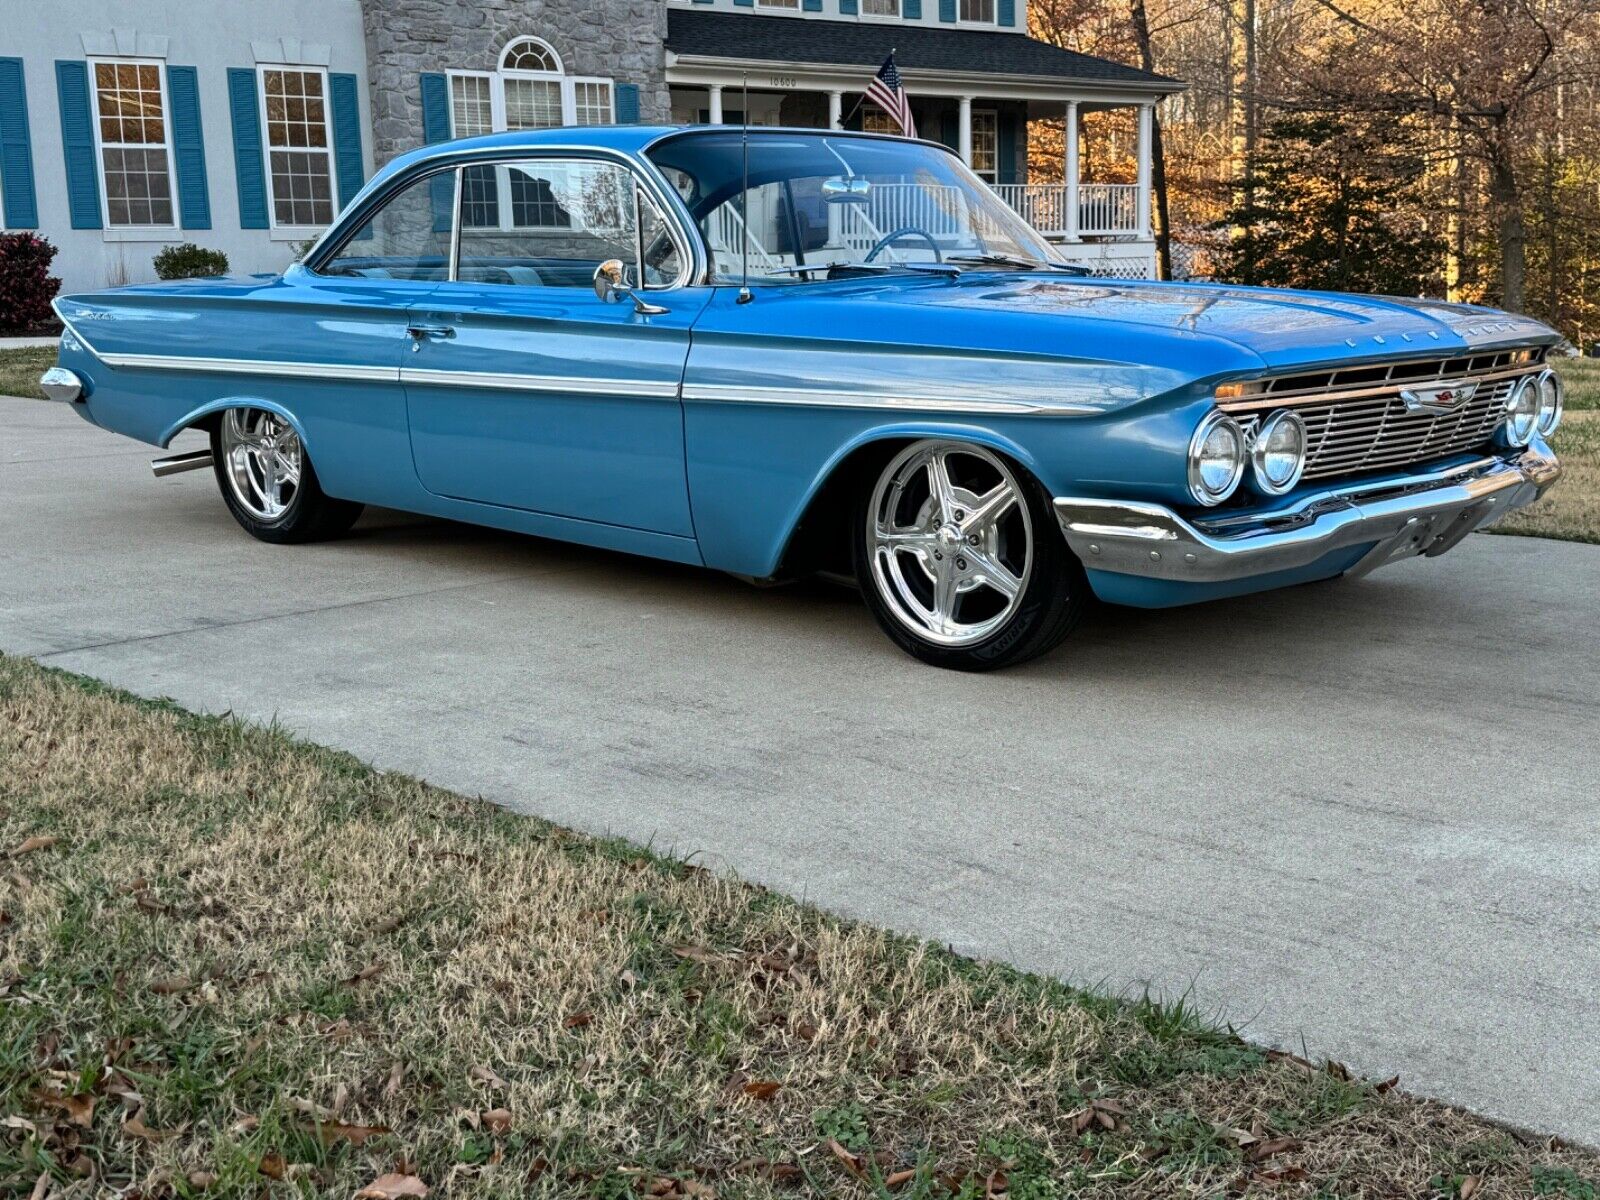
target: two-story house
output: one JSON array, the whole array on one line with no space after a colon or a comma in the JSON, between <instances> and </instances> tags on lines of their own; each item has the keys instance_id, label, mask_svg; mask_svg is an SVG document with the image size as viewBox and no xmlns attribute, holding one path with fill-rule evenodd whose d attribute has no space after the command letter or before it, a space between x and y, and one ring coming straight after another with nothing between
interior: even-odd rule
<instances>
[{"instance_id":1,"label":"two-story house","mask_svg":"<svg viewBox=\"0 0 1600 1200\"><path fill-rule=\"evenodd\" d=\"M566 124L693 121L887 129L886 116L861 97L885 55L894 50L921 135L945 141L1072 259L1108 275L1150 276L1155 271L1149 193L1152 109L1182 84L1126 66L1063 50L1027 36L1025 0L353 0L57 0L7 29L0 51L0 213L5 229L37 229L62 250L56 266L69 290L150 277L150 258L166 244L189 240L226 251L236 271L278 271L331 220L378 164L421 143L492 131ZM1137 183L1080 181L1077 132L1083 115L1115 107L1137 111ZM1065 118L1065 178L1029 178L1029 125Z\"/></svg>"}]
</instances>

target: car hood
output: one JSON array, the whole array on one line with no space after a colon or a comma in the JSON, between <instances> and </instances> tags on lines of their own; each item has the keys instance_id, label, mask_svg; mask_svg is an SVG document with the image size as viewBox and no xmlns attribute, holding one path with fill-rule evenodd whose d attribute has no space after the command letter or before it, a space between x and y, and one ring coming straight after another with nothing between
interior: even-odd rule
<instances>
[{"instance_id":1,"label":"car hood","mask_svg":"<svg viewBox=\"0 0 1600 1200\"><path fill-rule=\"evenodd\" d=\"M912 302L1060 316L1093 326L1113 326L1127 332L1141 329L1226 342L1252 353L1270 368L1294 367L1366 357L1396 358L1512 344L1555 343L1560 335L1538 321L1488 308L1434 301L1205 284L1161 283L1015 274L967 274L948 287L907 289L905 299Z\"/></svg>"}]
</instances>

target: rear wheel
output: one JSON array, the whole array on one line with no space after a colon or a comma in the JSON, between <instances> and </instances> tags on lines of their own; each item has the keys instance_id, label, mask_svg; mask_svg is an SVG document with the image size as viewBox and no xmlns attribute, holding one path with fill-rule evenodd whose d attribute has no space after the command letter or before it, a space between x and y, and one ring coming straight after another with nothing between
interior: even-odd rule
<instances>
[{"instance_id":1,"label":"rear wheel","mask_svg":"<svg viewBox=\"0 0 1600 1200\"><path fill-rule=\"evenodd\" d=\"M931 665L978 672L1016 664L1052 649L1073 629L1087 603L1088 590L1081 566L1057 533L1048 495L1032 476L992 451L970 443L926 439L910 445L893 458L864 491L855 534L856 573L864 596L883 630L902 648Z\"/></svg>"},{"instance_id":2,"label":"rear wheel","mask_svg":"<svg viewBox=\"0 0 1600 1200\"><path fill-rule=\"evenodd\" d=\"M225 503L241 526L261 541L280 544L304 543L339 536L350 529L362 511L361 504L330 498L322 490L294 426L273 411L254 408L225 409L211 436L214 468Z\"/></svg>"}]
</instances>

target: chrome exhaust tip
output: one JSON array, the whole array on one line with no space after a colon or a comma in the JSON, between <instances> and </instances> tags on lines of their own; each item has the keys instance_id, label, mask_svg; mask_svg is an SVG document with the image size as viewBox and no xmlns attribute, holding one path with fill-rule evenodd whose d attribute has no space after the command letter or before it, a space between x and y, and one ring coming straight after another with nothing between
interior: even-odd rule
<instances>
[{"instance_id":1,"label":"chrome exhaust tip","mask_svg":"<svg viewBox=\"0 0 1600 1200\"><path fill-rule=\"evenodd\" d=\"M213 464L213 454L208 449L151 460L151 468L154 475L159 478L191 471L210 468Z\"/></svg>"}]
</instances>

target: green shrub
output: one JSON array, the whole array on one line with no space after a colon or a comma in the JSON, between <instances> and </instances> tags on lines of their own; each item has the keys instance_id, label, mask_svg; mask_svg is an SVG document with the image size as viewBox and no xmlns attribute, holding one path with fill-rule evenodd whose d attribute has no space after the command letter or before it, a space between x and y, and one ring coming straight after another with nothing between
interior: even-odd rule
<instances>
[{"instance_id":1,"label":"green shrub","mask_svg":"<svg viewBox=\"0 0 1600 1200\"><path fill-rule=\"evenodd\" d=\"M0 234L0 333L28 333L51 325L56 321L50 304L60 289L61 279L49 275L49 266L58 251L50 242L31 233Z\"/></svg>"},{"instance_id":2,"label":"green shrub","mask_svg":"<svg viewBox=\"0 0 1600 1200\"><path fill-rule=\"evenodd\" d=\"M228 259L224 252L203 248L191 242L167 247L154 257L153 263L158 279L169 280L221 276L227 274L229 267Z\"/></svg>"}]
</instances>

